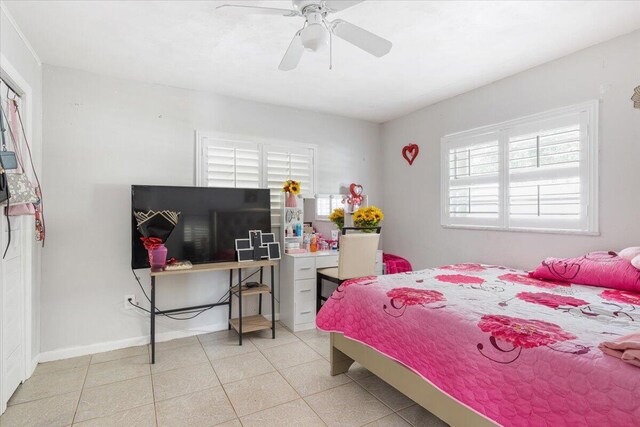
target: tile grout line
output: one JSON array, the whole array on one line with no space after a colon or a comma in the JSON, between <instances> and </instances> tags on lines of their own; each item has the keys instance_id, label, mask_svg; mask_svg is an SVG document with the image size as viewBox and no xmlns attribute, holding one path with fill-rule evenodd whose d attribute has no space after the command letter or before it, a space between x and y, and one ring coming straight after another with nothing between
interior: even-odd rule
<instances>
[{"instance_id":1,"label":"tile grout line","mask_svg":"<svg viewBox=\"0 0 640 427\"><path fill-rule=\"evenodd\" d=\"M272 364L278 373L284 380L296 393L299 397L309 409L311 409L314 414L320 419L323 424L328 425L325 421L309 404L306 400L295 388L287 379L282 373L281 370L276 367ZM306 344L301 338L294 334L298 340L304 344L313 351L315 351L311 347ZM300 366L304 364L309 363L316 362L313 360L297 365L288 367L283 369L288 369L296 366ZM317 360L326 360L322 356L321 359L315 359ZM331 387L325 391L338 387ZM266 355L262 355L266 358ZM294 333L290 331L292 334ZM306 396L308 397L312 395Z\"/></svg>"},{"instance_id":2,"label":"tile grout line","mask_svg":"<svg viewBox=\"0 0 640 427\"><path fill-rule=\"evenodd\" d=\"M293 343L293 342L278 344L272 347L269 347L265 349L261 349L253 343L250 338L249 338L253 345L255 346L257 350L265 359L274 370L275 371L246 378L236 381L227 384L230 384L248 379L255 378L262 375L266 375L274 372L278 374L296 394L297 398L283 402L273 406L267 408L263 408L258 411L243 415L244 417L251 415L283 405L294 401L300 399L302 399L305 404L309 406L304 399L298 392L286 379L282 374L278 368L269 360L262 350L266 350ZM242 425L244 425L240 417L237 417ZM298 337L292 333L299 341L303 341ZM326 424L323 419L319 417L324 424ZM226 394L226 388L225 391Z\"/></svg>"},{"instance_id":3,"label":"tile grout line","mask_svg":"<svg viewBox=\"0 0 640 427\"><path fill-rule=\"evenodd\" d=\"M218 375L213 366L212 361L209 357L207 353L201 340L198 337L198 342L199 342L202 349L213 372L213 373L218 381L223 392L232 409L233 410L236 417L241 424L242 426L242 423L234 406L225 388L219 378Z\"/></svg>"},{"instance_id":4,"label":"tile grout line","mask_svg":"<svg viewBox=\"0 0 640 427\"><path fill-rule=\"evenodd\" d=\"M85 377L84 377L82 386L80 390L80 393L78 397L78 401L76 405L72 419L71 425L75 424L75 418L76 418L79 407L84 390L90 367L91 367L91 360L93 359L93 355L90 355L88 366L86 368Z\"/></svg>"}]
</instances>

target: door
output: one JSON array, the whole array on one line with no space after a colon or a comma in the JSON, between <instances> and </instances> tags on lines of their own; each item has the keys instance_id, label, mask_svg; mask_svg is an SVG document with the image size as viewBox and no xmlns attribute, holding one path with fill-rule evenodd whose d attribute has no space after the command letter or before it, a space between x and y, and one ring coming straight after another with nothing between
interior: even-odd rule
<instances>
[{"instance_id":1,"label":"door","mask_svg":"<svg viewBox=\"0 0 640 427\"><path fill-rule=\"evenodd\" d=\"M0 413L4 412L7 402L18 386L25 379L26 371L26 309L25 256L23 252L26 229L23 225L24 217L12 217L10 231L6 216L0 210L0 363ZM25 152L20 144L17 151L8 129L12 125L14 135L20 135L21 129L15 119L11 122L7 97L15 98L21 108L20 98L13 94L4 81L0 80L0 105L2 106L5 129L5 146L0 147L3 150ZM6 255L2 258L6 250Z\"/></svg>"},{"instance_id":2,"label":"door","mask_svg":"<svg viewBox=\"0 0 640 427\"><path fill-rule=\"evenodd\" d=\"M25 371L24 327L25 313L24 282L22 264L21 235L20 218L11 218L11 233L12 237L6 257L1 261L2 291L2 379L4 391L3 396L7 401L21 382ZM4 215L0 217L3 221L0 252L4 252L8 241L8 227Z\"/></svg>"}]
</instances>

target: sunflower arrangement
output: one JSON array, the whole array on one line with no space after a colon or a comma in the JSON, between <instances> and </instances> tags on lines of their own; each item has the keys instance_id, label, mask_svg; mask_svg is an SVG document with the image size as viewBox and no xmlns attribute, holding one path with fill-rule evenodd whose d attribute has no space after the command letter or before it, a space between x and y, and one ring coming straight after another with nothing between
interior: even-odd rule
<instances>
[{"instance_id":1,"label":"sunflower arrangement","mask_svg":"<svg viewBox=\"0 0 640 427\"><path fill-rule=\"evenodd\" d=\"M344 209L342 208L335 208L329 216L329 220L335 224L341 231L344 226Z\"/></svg>"},{"instance_id":2,"label":"sunflower arrangement","mask_svg":"<svg viewBox=\"0 0 640 427\"><path fill-rule=\"evenodd\" d=\"M375 206L370 206L368 207L362 207L357 210L353 215L354 225L358 227L377 227L384 218L384 214L380 209Z\"/></svg>"},{"instance_id":3,"label":"sunflower arrangement","mask_svg":"<svg viewBox=\"0 0 640 427\"><path fill-rule=\"evenodd\" d=\"M288 180L284 183L282 192L290 193L291 194L296 195L300 194L301 190L301 187L299 182L294 180Z\"/></svg>"}]
</instances>

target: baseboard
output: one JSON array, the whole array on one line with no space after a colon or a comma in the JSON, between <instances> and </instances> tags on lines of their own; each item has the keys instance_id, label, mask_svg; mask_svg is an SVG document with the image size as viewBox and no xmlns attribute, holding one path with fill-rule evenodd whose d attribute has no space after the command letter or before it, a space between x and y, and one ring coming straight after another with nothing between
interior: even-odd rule
<instances>
[{"instance_id":1,"label":"baseboard","mask_svg":"<svg viewBox=\"0 0 640 427\"><path fill-rule=\"evenodd\" d=\"M34 372L37 366L40 361L40 356L39 354L32 358L31 363L31 364L27 373L27 378L30 378Z\"/></svg>"},{"instance_id":2,"label":"baseboard","mask_svg":"<svg viewBox=\"0 0 640 427\"><path fill-rule=\"evenodd\" d=\"M144 336L134 337L125 339L82 346L78 346L44 352L39 354L39 363L46 362L99 353L131 347L149 344L150 340L149 334ZM225 322L208 325L200 326L192 330L169 331L156 334L156 342L162 342L207 333L219 331L227 329L227 324Z\"/></svg>"},{"instance_id":3,"label":"baseboard","mask_svg":"<svg viewBox=\"0 0 640 427\"><path fill-rule=\"evenodd\" d=\"M32 361L34 370L38 363L53 361L92 354L99 353L131 347L149 344L150 340L149 334L144 336L134 337L120 340L94 344L83 346L78 346L44 352L36 356ZM223 322L198 327L193 330L183 330L169 331L156 334L156 342L162 342L191 336L220 331L227 329L227 323ZM276 322L280 318L279 313L276 313ZM271 319L271 315L265 315L266 318Z\"/></svg>"}]
</instances>

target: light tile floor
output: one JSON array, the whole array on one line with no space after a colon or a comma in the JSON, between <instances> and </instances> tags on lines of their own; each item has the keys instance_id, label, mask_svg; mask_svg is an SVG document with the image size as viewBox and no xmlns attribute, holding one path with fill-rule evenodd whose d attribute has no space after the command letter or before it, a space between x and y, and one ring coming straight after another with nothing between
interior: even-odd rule
<instances>
[{"instance_id":1,"label":"light tile floor","mask_svg":"<svg viewBox=\"0 0 640 427\"><path fill-rule=\"evenodd\" d=\"M228 426L415 426L442 427L444 423L356 363L346 375L329 376L329 335L313 329L295 334L279 325L276 340L270 339L270 331L249 334L242 347L237 346L237 334L225 331L159 343L156 348L156 364L150 366L148 345L40 364L31 379L20 386L10 401L7 411L0 418L0 427L35 426L128 426Z\"/></svg>"}]
</instances>

